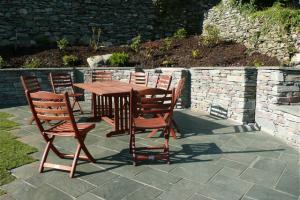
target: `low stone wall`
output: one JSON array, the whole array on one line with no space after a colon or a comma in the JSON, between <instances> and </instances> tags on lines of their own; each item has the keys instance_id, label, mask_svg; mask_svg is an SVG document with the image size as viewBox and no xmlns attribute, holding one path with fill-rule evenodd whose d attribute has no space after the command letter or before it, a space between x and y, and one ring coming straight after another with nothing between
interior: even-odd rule
<instances>
[{"instance_id":1,"label":"low stone wall","mask_svg":"<svg viewBox=\"0 0 300 200\"><path fill-rule=\"evenodd\" d=\"M23 88L20 81L20 75L32 75L36 76L41 84L42 89L48 91L52 90L49 79L49 72L66 72L71 74L73 79L75 83L91 82L91 78L92 70L89 68L53 68L49 69L4 69L0 70L0 99L4 101L0 101L0 107L12 106L17 105L23 105L27 104ZM158 68L154 69L149 69L143 70L149 73L149 86L154 87L159 73L160 74L165 74L172 75L173 79L172 81L171 88L176 86L181 77L186 77L186 83L180 100L177 107L182 109L182 107L186 108L190 106L190 94L189 90L190 86L189 71L185 69L181 68ZM114 67L110 68L101 68L95 69L98 71L103 70L108 71L112 71L114 80L118 80L128 82L130 73L135 71L135 68L129 67L123 67L119 68ZM91 94L86 91L84 96L85 100L91 100ZM77 89L79 92L85 92L81 90Z\"/></svg>"},{"instance_id":2,"label":"low stone wall","mask_svg":"<svg viewBox=\"0 0 300 200\"><path fill-rule=\"evenodd\" d=\"M201 67L202 68L191 68L191 108L194 110L203 110L208 112L225 118L229 118L236 121L246 123L252 123L255 119L255 107L256 85L256 79L257 71L255 68L243 67L209 67L205 68Z\"/></svg>"},{"instance_id":3,"label":"low stone wall","mask_svg":"<svg viewBox=\"0 0 300 200\"><path fill-rule=\"evenodd\" d=\"M294 145L300 147L300 104L296 97L300 97L300 68L296 69L296 68L289 69L283 68L272 68L266 69L264 68L258 71L257 93L256 102L256 123L260 126L262 130L274 135L283 139L289 143Z\"/></svg>"},{"instance_id":4,"label":"low stone wall","mask_svg":"<svg viewBox=\"0 0 300 200\"><path fill-rule=\"evenodd\" d=\"M20 80L20 76L23 75L33 75L37 77L41 85L42 89L48 91L52 91L51 85L49 79L49 73L52 72L63 72L70 73L74 79L74 71L70 68L52 68L50 69L10 69L0 70L0 107L3 107L17 105L22 105L27 104L27 103L24 91Z\"/></svg>"}]
</instances>

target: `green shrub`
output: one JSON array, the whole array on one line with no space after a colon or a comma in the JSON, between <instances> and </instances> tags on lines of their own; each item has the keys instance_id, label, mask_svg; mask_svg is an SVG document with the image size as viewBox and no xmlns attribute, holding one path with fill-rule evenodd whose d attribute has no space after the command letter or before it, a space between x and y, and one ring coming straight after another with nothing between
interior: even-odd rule
<instances>
[{"instance_id":1,"label":"green shrub","mask_svg":"<svg viewBox=\"0 0 300 200\"><path fill-rule=\"evenodd\" d=\"M200 51L196 49L197 50L192 50L192 57L196 59L197 58L200 56Z\"/></svg>"},{"instance_id":2,"label":"green shrub","mask_svg":"<svg viewBox=\"0 0 300 200\"><path fill-rule=\"evenodd\" d=\"M164 39L162 47L160 49L161 51L165 51L170 50L171 46L172 46L173 40L171 37L168 37Z\"/></svg>"},{"instance_id":3,"label":"green shrub","mask_svg":"<svg viewBox=\"0 0 300 200\"><path fill-rule=\"evenodd\" d=\"M7 64L2 57L1 55L0 58L0 69L6 67L7 65Z\"/></svg>"},{"instance_id":4,"label":"green shrub","mask_svg":"<svg viewBox=\"0 0 300 200\"><path fill-rule=\"evenodd\" d=\"M137 35L139 36L134 37L131 41L130 47L133 51L138 52L141 41L141 35Z\"/></svg>"},{"instance_id":5,"label":"green shrub","mask_svg":"<svg viewBox=\"0 0 300 200\"><path fill-rule=\"evenodd\" d=\"M66 66L74 66L78 64L79 62L79 60L77 56L73 55L67 55L63 56L63 64Z\"/></svg>"},{"instance_id":6,"label":"green shrub","mask_svg":"<svg viewBox=\"0 0 300 200\"><path fill-rule=\"evenodd\" d=\"M90 40L90 44L89 42L90 47L94 49L96 51L100 49L101 48L101 44L100 37L102 32L101 28L92 27L92 36Z\"/></svg>"},{"instance_id":7,"label":"green shrub","mask_svg":"<svg viewBox=\"0 0 300 200\"><path fill-rule=\"evenodd\" d=\"M24 64L24 67L27 68L39 68L42 64L41 60L38 58L34 57L32 58L27 58Z\"/></svg>"},{"instance_id":8,"label":"green shrub","mask_svg":"<svg viewBox=\"0 0 300 200\"><path fill-rule=\"evenodd\" d=\"M108 61L111 65L118 66L124 66L128 65L129 61L129 55L127 53L123 52L115 52L117 53L113 53L111 57L110 57Z\"/></svg>"},{"instance_id":9,"label":"green shrub","mask_svg":"<svg viewBox=\"0 0 300 200\"><path fill-rule=\"evenodd\" d=\"M173 35L174 38L181 39L186 38L188 34L186 30L184 29L186 28L181 28L177 30Z\"/></svg>"},{"instance_id":10,"label":"green shrub","mask_svg":"<svg viewBox=\"0 0 300 200\"><path fill-rule=\"evenodd\" d=\"M218 28L214 25L207 24L204 28L204 31L201 37L202 44L204 44L206 46L214 46L219 43L221 39L220 38L220 32Z\"/></svg>"},{"instance_id":11,"label":"green shrub","mask_svg":"<svg viewBox=\"0 0 300 200\"><path fill-rule=\"evenodd\" d=\"M170 60L164 60L161 64L166 67L172 67L174 63Z\"/></svg>"},{"instance_id":12,"label":"green shrub","mask_svg":"<svg viewBox=\"0 0 300 200\"><path fill-rule=\"evenodd\" d=\"M275 4L271 7L270 8L252 13L251 17L255 19L257 18L260 19L264 19L265 25L269 27L274 27L272 26L276 25L280 26L286 30L290 29L291 27L295 27L299 29L300 25L300 9L296 9L286 8L282 7L279 3Z\"/></svg>"},{"instance_id":13,"label":"green shrub","mask_svg":"<svg viewBox=\"0 0 300 200\"><path fill-rule=\"evenodd\" d=\"M67 46L69 45L69 41L65 38L58 40L57 43L57 47L62 51L66 50Z\"/></svg>"}]
</instances>

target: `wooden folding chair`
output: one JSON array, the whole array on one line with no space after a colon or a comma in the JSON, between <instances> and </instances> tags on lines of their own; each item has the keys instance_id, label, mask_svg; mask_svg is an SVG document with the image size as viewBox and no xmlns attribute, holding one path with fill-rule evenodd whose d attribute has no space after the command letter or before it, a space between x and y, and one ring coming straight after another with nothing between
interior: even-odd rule
<instances>
[{"instance_id":1,"label":"wooden folding chair","mask_svg":"<svg viewBox=\"0 0 300 200\"><path fill-rule=\"evenodd\" d=\"M110 116L110 118L113 114L112 105L112 97L110 96L97 96L96 99L97 97L96 105L97 113L102 113L98 116L104 116L102 115ZM92 74L92 82L95 82L108 81L112 80L112 72L104 71L93 71ZM92 95L92 100L91 109L93 113L94 105L94 95Z\"/></svg>"},{"instance_id":2,"label":"wooden folding chair","mask_svg":"<svg viewBox=\"0 0 300 200\"><path fill-rule=\"evenodd\" d=\"M173 109L173 105L175 98L175 90L165 90L157 88L153 88L147 89L137 92L132 90L130 94L130 144L129 148L133 158L133 164L136 165L136 162L140 160L165 160L170 164L169 153L169 139ZM145 147L141 148L137 151L135 139L135 134L137 130L156 129L160 129L161 127L164 131L165 141L163 145L150 147ZM163 150L163 152L158 152L158 154L147 155L140 150L159 150Z\"/></svg>"},{"instance_id":3,"label":"wooden folding chair","mask_svg":"<svg viewBox=\"0 0 300 200\"><path fill-rule=\"evenodd\" d=\"M27 98L38 128L41 134L47 143L42 157L39 169L40 172L43 172L44 168L51 168L68 171L70 172L69 176L72 178L76 169L77 160L80 159L95 162L95 160L89 152L84 143L84 141L89 131L95 128L95 124L85 123L76 123L74 117L70 102L68 93L62 94L57 94L49 92L40 91L38 92L32 93L27 90L26 93ZM75 154L66 154L62 153L55 147L53 143L56 136L59 137L72 137L76 139L78 143L77 148ZM71 166L55 164L50 163L46 162L48 154L51 149L58 157L63 158L74 158ZM54 121L58 121L57 124L49 128L45 127L41 122L41 120ZM82 149L87 156L79 156Z\"/></svg>"},{"instance_id":4,"label":"wooden folding chair","mask_svg":"<svg viewBox=\"0 0 300 200\"><path fill-rule=\"evenodd\" d=\"M148 85L148 81L149 75L148 73L138 72L131 72L130 75L129 83L131 84L135 84L147 86Z\"/></svg>"},{"instance_id":5,"label":"wooden folding chair","mask_svg":"<svg viewBox=\"0 0 300 200\"><path fill-rule=\"evenodd\" d=\"M26 90L30 92L36 92L41 91L41 87L39 82L36 76L22 76L24 75L20 76L21 82L25 93ZM32 116L28 123L30 126L33 123L34 119L34 117ZM27 100L28 102L28 99Z\"/></svg>"},{"instance_id":6,"label":"wooden folding chair","mask_svg":"<svg viewBox=\"0 0 300 200\"><path fill-rule=\"evenodd\" d=\"M172 109L174 109L180 97L184 86L185 80L185 78L181 78L183 79L180 79L177 85L175 92L175 99L172 106ZM171 129L170 133L173 138L176 139L176 133L173 127L175 127L178 133L180 133L178 126L175 120L172 117L171 124L170 129ZM155 129L146 136L148 137L152 137L157 133L159 129Z\"/></svg>"},{"instance_id":7,"label":"wooden folding chair","mask_svg":"<svg viewBox=\"0 0 300 200\"><path fill-rule=\"evenodd\" d=\"M162 89L169 90L170 84L171 86L172 76L168 75L160 75L159 73L156 83L155 88L158 88Z\"/></svg>"},{"instance_id":8,"label":"wooden folding chair","mask_svg":"<svg viewBox=\"0 0 300 200\"><path fill-rule=\"evenodd\" d=\"M73 99L72 108L73 110L76 104L77 104L79 108L79 110L83 115L83 111L78 101L79 96L80 97L84 95L80 93L75 93L75 92L72 79L70 74L66 73L50 73L50 79L52 87L54 93L60 94L61 93L68 92L70 98L71 97Z\"/></svg>"}]
</instances>

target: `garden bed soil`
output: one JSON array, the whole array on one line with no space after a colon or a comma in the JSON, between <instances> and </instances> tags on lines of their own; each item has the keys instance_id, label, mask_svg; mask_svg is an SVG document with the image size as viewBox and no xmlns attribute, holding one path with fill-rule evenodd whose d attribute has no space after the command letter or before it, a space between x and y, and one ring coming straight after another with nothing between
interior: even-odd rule
<instances>
[{"instance_id":1,"label":"garden bed soil","mask_svg":"<svg viewBox=\"0 0 300 200\"><path fill-rule=\"evenodd\" d=\"M76 55L80 61L77 66L80 67L87 67L88 65L86 59L91 56L111 53L116 52L126 52L129 54L130 60L129 66L141 66L146 68L165 67L188 67L211 66L258 66L262 65L269 66L277 66L280 64L277 59L257 52L252 52L243 45L232 42L225 41L213 46L206 46L201 44L198 37L191 37L184 39L173 39L172 44L167 48L163 48L165 43L163 39L159 40L146 42L141 44L139 49L136 53L127 46L104 47L96 51L88 46L76 46L68 47L64 53L55 47L51 48L24 48L17 51L6 49L1 49L0 54L9 65L11 67L22 67L26 60L32 58L39 58L42 63L42 67L62 67L63 65L62 58L64 54L70 55L71 54ZM192 56L192 50L197 50L197 57Z\"/></svg>"}]
</instances>

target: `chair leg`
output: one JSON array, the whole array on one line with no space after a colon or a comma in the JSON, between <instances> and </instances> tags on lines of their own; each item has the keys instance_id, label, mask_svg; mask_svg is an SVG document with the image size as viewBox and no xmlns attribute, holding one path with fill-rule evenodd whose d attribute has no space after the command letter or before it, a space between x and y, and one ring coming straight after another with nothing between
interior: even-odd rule
<instances>
[{"instance_id":1,"label":"chair leg","mask_svg":"<svg viewBox=\"0 0 300 200\"><path fill-rule=\"evenodd\" d=\"M81 147L84 152L88 158L91 162L95 163L96 161L92 155L90 153L84 144L82 145L81 146Z\"/></svg>"},{"instance_id":2,"label":"chair leg","mask_svg":"<svg viewBox=\"0 0 300 200\"><path fill-rule=\"evenodd\" d=\"M71 170L69 176L71 178L73 178L75 170L76 170L76 167L79 155L80 155L81 147L81 146L79 143L77 146L76 152L74 156L74 158L72 164Z\"/></svg>"},{"instance_id":3,"label":"chair leg","mask_svg":"<svg viewBox=\"0 0 300 200\"><path fill-rule=\"evenodd\" d=\"M43 154L39 168L39 172L42 173L44 169L44 163L45 163L49 153L50 149L51 145L52 147L53 138L52 138L48 141Z\"/></svg>"},{"instance_id":4,"label":"chair leg","mask_svg":"<svg viewBox=\"0 0 300 200\"><path fill-rule=\"evenodd\" d=\"M136 157L136 153L135 138L135 129L132 130L131 139L131 149L133 160L133 165L135 166L137 165L136 160L137 160Z\"/></svg>"},{"instance_id":5,"label":"chair leg","mask_svg":"<svg viewBox=\"0 0 300 200\"><path fill-rule=\"evenodd\" d=\"M153 137L159 130L160 129L155 129L151 131L147 136L149 138Z\"/></svg>"},{"instance_id":6,"label":"chair leg","mask_svg":"<svg viewBox=\"0 0 300 200\"><path fill-rule=\"evenodd\" d=\"M168 127L166 132L165 133L165 147L164 151L167 155L167 163L170 164L169 148L169 141L170 131L170 127Z\"/></svg>"}]
</instances>

